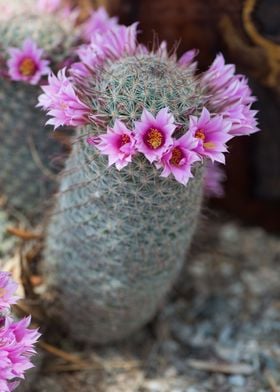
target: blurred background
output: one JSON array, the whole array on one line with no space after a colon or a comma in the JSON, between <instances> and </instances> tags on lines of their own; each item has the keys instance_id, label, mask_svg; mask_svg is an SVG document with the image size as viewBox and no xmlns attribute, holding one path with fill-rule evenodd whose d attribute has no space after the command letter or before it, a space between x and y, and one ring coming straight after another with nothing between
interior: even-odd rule
<instances>
[{"instance_id":1,"label":"blurred background","mask_svg":"<svg viewBox=\"0 0 280 392\"><path fill-rule=\"evenodd\" d=\"M250 137L237 138L231 143L227 166L227 180L225 184L225 197L219 200L212 200L210 204L225 211L246 223L259 225L270 231L280 231L280 165L279 161L280 143L280 82L280 0L274 0L153 0L77 0L72 3L79 4L83 10L81 18L85 17L91 8L103 5L111 15L118 15L122 23L130 23L139 20L142 31L141 40L146 44L152 44L156 40L166 40L171 48L178 45L179 54L191 48L196 48L200 50L199 58L200 70L206 69L218 52L222 51L228 61L236 64L238 71L244 73L249 79L251 87L258 99L255 106L259 111L259 121L262 132Z\"/></svg>"}]
</instances>

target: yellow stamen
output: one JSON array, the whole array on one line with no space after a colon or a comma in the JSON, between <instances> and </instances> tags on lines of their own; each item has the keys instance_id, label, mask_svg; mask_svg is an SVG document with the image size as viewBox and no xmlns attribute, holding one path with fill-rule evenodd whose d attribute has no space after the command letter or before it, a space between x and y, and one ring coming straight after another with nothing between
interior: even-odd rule
<instances>
[{"instance_id":1,"label":"yellow stamen","mask_svg":"<svg viewBox=\"0 0 280 392\"><path fill-rule=\"evenodd\" d=\"M201 139L203 142L205 139L205 135L203 131L203 130L200 129L196 131L195 134L195 138Z\"/></svg>"},{"instance_id":2,"label":"yellow stamen","mask_svg":"<svg viewBox=\"0 0 280 392\"><path fill-rule=\"evenodd\" d=\"M130 142L130 139L129 135L125 134L123 134L121 138L121 146L122 146Z\"/></svg>"},{"instance_id":3,"label":"yellow stamen","mask_svg":"<svg viewBox=\"0 0 280 392\"><path fill-rule=\"evenodd\" d=\"M33 76L36 71L37 67L34 61L30 58L25 58L21 63L19 66L19 69L20 73L24 76Z\"/></svg>"},{"instance_id":4,"label":"yellow stamen","mask_svg":"<svg viewBox=\"0 0 280 392\"><path fill-rule=\"evenodd\" d=\"M153 149L156 149L162 146L164 142L164 137L162 133L162 132L157 129L153 128L150 128L146 135L145 140L146 144Z\"/></svg>"},{"instance_id":5,"label":"yellow stamen","mask_svg":"<svg viewBox=\"0 0 280 392\"><path fill-rule=\"evenodd\" d=\"M183 157L183 155L181 149L177 147L174 147L172 151L172 155L170 161L170 163L176 166L180 166L179 165Z\"/></svg>"}]
</instances>

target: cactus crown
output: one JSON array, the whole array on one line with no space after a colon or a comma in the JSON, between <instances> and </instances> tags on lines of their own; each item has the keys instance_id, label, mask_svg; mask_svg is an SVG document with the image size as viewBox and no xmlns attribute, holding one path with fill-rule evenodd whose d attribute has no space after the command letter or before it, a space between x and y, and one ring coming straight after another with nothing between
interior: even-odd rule
<instances>
[{"instance_id":1,"label":"cactus crown","mask_svg":"<svg viewBox=\"0 0 280 392\"><path fill-rule=\"evenodd\" d=\"M20 47L26 38L30 38L37 43L39 47L44 48L45 53L55 62L60 62L68 55L71 48L78 38L72 32L73 25L66 20L67 19L62 20L54 15L24 14L13 17L13 18L1 23L0 27L1 45L3 50L5 50L9 47Z\"/></svg>"},{"instance_id":2,"label":"cactus crown","mask_svg":"<svg viewBox=\"0 0 280 392\"><path fill-rule=\"evenodd\" d=\"M137 23L127 27L123 26L116 26L102 36L97 35L93 41L79 50L80 62L73 65L70 70L70 78L67 78L65 69L60 71L57 78L53 77L49 80L50 88L43 88L44 92L39 98L39 105L46 109L53 118L48 122L56 127L63 125L73 125L94 124L93 133L88 142L98 148L103 155L108 155L110 166L114 164L120 170L141 154L158 168L163 168L161 175L165 177L172 173L179 182L186 185L191 174L190 169L191 165L198 160L209 159L213 162L225 163L226 144L232 137L257 132L255 111L251 110L251 105L254 101L245 78L240 75L234 75L235 67L231 65L225 65L223 57L219 55L207 73L194 76L197 63L193 61L197 51L192 50L187 52L177 61L176 55L168 56L166 44L162 43L157 50L150 51L136 41ZM57 86L61 86L59 93L54 95L51 91L58 91ZM60 101L64 102L63 108Z\"/></svg>"},{"instance_id":3,"label":"cactus crown","mask_svg":"<svg viewBox=\"0 0 280 392\"><path fill-rule=\"evenodd\" d=\"M11 14L7 13L7 17L1 21L0 28L1 43L0 46L0 53L2 50L4 57L8 47L21 47L23 43L26 39L31 39L36 43L38 47L43 48L46 56L56 63L60 62L71 54L71 49L77 41L77 32L73 31L74 23L71 18L63 18L60 13L41 13L35 8L33 2L33 7L29 4L32 7L27 9L28 3L27 1L24 7L12 9ZM2 5L0 1L0 10Z\"/></svg>"},{"instance_id":4,"label":"cactus crown","mask_svg":"<svg viewBox=\"0 0 280 392\"><path fill-rule=\"evenodd\" d=\"M176 123L185 127L188 123L188 117L190 113L195 114L200 112L205 102L205 98L202 94L201 89L194 75L186 68L180 68L172 58L150 54L144 54L136 56L126 57L115 62L109 63L94 80L94 85L92 91L88 96L89 101L87 106L91 107L93 113L97 113L100 117L106 121L106 125L112 126L116 119L124 120L128 126L133 127L133 121L139 120L144 107L155 115L164 107L168 107L174 116Z\"/></svg>"}]
</instances>

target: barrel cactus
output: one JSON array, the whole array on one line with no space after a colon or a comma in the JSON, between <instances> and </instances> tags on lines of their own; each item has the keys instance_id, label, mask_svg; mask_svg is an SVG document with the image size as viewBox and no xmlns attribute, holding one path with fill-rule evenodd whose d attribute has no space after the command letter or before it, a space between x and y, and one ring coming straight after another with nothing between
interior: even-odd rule
<instances>
[{"instance_id":1,"label":"barrel cactus","mask_svg":"<svg viewBox=\"0 0 280 392\"><path fill-rule=\"evenodd\" d=\"M53 322L59 322L74 339L87 342L106 343L124 338L148 322L155 313L181 270L200 212L205 161L224 163L225 143L234 136L256 132L255 112L250 109L253 98L244 78L235 74L234 66L225 64L220 54L206 73L196 76L195 51L188 51L177 62L176 55L169 56L164 42L157 50L150 51L136 41L136 24L129 27L115 26L105 34L94 37L91 43L80 50L80 62L73 65L69 71L63 70L49 78L49 85L39 99L41 106L48 112L54 125L67 124L73 116L82 125L77 128L76 140L61 177L60 189L48 224L41 267L44 285L40 290L45 308ZM60 94L55 94L57 85L61 86Z\"/></svg>"},{"instance_id":2,"label":"barrel cactus","mask_svg":"<svg viewBox=\"0 0 280 392\"><path fill-rule=\"evenodd\" d=\"M39 85L46 83L47 74L51 71L56 71L64 64L70 63L75 57L76 46L88 37L85 33L99 17L100 11L92 15L91 21L82 26L76 26L77 11L72 11L60 4L61 0L12 0L8 2L4 0L0 0L0 101L1 111L0 134L0 193L6 197L9 206L22 211L31 219L40 216L41 212L45 210L47 200L56 187L56 174L61 169L65 147L54 135L45 138L46 132L44 118L40 110L35 108L39 91ZM106 18L110 20L103 11L103 25L106 25Z\"/></svg>"}]
</instances>

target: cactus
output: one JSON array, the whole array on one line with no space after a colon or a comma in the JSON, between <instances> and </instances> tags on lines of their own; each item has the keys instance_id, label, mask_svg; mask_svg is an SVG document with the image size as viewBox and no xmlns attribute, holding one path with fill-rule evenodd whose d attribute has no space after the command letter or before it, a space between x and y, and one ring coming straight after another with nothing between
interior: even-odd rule
<instances>
[{"instance_id":1,"label":"cactus","mask_svg":"<svg viewBox=\"0 0 280 392\"><path fill-rule=\"evenodd\" d=\"M0 7L1 14L0 31L1 40L0 49L0 56L2 60L2 65L0 79L0 102L1 110L0 133L0 193L6 197L9 206L22 211L31 219L37 218L46 205L46 201L56 186L56 174L59 168L54 162L55 157L63 153L63 146L50 136L46 142L46 131L44 127L44 118L40 110L35 108L40 87L28 83L11 81L4 66L9 58L8 51L10 47L20 48L26 39L32 39L38 46L44 50L44 56L51 60L51 66L56 67L71 54L71 48L77 43L77 36L73 31L73 21L55 14L40 13L36 8L35 2L14 0L7 4L6 0L0 0Z\"/></svg>"},{"instance_id":2,"label":"cactus","mask_svg":"<svg viewBox=\"0 0 280 392\"><path fill-rule=\"evenodd\" d=\"M63 324L67 326L75 339L97 342L106 342L124 337L147 322L153 315L181 269L184 257L195 229L201 203L202 171L201 165L196 166L194 178L186 188L174 181L160 178L157 170L147 163L143 157L137 157L131 166L119 172L114 168L109 168L105 158L88 146L85 136L92 132L97 135L102 132L102 128L85 127L81 129L62 177L56 208L52 215L47 234L43 272L47 289L46 298L48 311L54 318L63 318ZM111 65L103 74L96 89L103 103L97 107L98 102L93 100L92 104L99 114L106 116L112 121L118 116L130 123L134 118L138 118L143 105L155 114L161 108L168 104L178 122L185 118L185 113L189 108L201 109L202 99L198 84L190 73L181 69L171 60L164 60L151 54L138 58L127 58Z\"/></svg>"},{"instance_id":3,"label":"cactus","mask_svg":"<svg viewBox=\"0 0 280 392\"><path fill-rule=\"evenodd\" d=\"M234 66L225 64L220 55L205 74L196 75L195 51L186 52L178 62L175 55L169 57L164 43L154 52L136 43L136 24L129 27L115 26L80 51L81 62L72 67L69 78L64 70L50 80L38 102L49 113L53 125L67 124L74 118L77 125L82 125L77 131L77 138L62 174L60 188L46 233L41 269L44 285L39 290L47 313L54 323L59 322L75 340L105 344L129 336L153 317L179 273L196 226L201 205L204 170L204 163L209 159L224 163L227 141L234 136L256 132L255 112L249 110L253 99L244 77L234 74ZM59 84L59 93L51 93Z\"/></svg>"},{"instance_id":4,"label":"cactus","mask_svg":"<svg viewBox=\"0 0 280 392\"><path fill-rule=\"evenodd\" d=\"M51 158L55 153L59 153L61 149L57 142L52 138L46 141L46 131L44 128L44 120L42 115L38 109L34 109L36 102L36 92L38 92L38 87L34 86L15 84L5 80L0 80L0 103L2 112L1 116L0 133L0 162L1 166L0 177L0 192L5 195L10 206L23 211L29 217L36 217L45 205L47 195L53 192L56 184L55 173L51 165Z\"/></svg>"}]
</instances>

